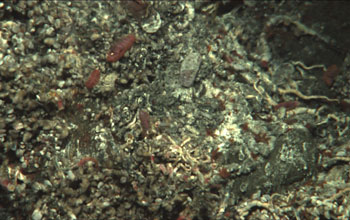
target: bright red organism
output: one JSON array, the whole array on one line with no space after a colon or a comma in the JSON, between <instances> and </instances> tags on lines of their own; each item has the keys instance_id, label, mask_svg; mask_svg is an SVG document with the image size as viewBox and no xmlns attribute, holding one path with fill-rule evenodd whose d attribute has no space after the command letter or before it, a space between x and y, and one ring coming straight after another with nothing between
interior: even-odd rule
<instances>
[{"instance_id":1,"label":"bright red organism","mask_svg":"<svg viewBox=\"0 0 350 220\"><path fill-rule=\"evenodd\" d=\"M147 136L147 134L151 127L150 122L150 117L148 113L146 111L140 110L139 113L139 117L141 125L142 131L142 136L145 137Z\"/></svg>"},{"instance_id":2,"label":"bright red organism","mask_svg":"<svg viewBox=\"0 0 350 220\"><path fill-rule=\"evenodd\" d=\"M5 187L3 188L8 189L8 186L12 184L11 183L8 179L0 179L0 186Z\"/></svg>"},{"instance_id":3,"label":"bright red organism","mask_svg":"<svg viewBox=\"0 0 350 220\"><path fill-rule=\"evenodd\" d=\"M85 165L85 163L89 162L87 161L92 161L95 165L96 168L98 168L98 162L95 158L89 157L84 157L86 158L82 158L78 163L78 164L76 165L80 167Z\"/></svg>"},{"instance_id":4,"label":"bright red organism","mask_svg":"<svg viewBox=\"0 0 350 220\"><path fill-rule=\"evenodd\" d=\"M333 83L335 79L339 73L340 71L338 67L336 67L338 66L334 64L330 66L329 66L325 72L324 73L322 77L322 79L326 84L326 85L330 87Z\"/></svg>"},{"instance_id":5,"label":"bright red organism","mask_svg":"<svg viewBox=\"0 0 350 220\"><path fill-rule=\"evenodd\" d=\"M270 137L268 137L266 133L261 132L257 133L253 132L252 133L254 136L254 138L257 143L262 143L260 142L267 144L269 144Z\"/></svg>"},{"instance_id":6,"label":"bright red organism","mask_svg":"<svg viewBox=\"0 0 350 220\"><path fill-rule=\"evenodd\" d=\"M283 107L284 108L287 110L291 110L299 106L300 103L297 101L285 101L287 102L283 102L278 104L274 106L275 111L276 110Z\"/></svg>"},{"instance_id":7,"label":"bright red organism","mask_svg":"<svg viewBox=\"0 0 350 220\"><path fill-rule=\"evenodd\" d=\"M180 215L176 220L191 220L191 218L188 218L190 217Z\"/></svg>"},{"instance_id":8,"label":"bright red organism","mask_svg":"<svg viewBox=\"0 0 350 220\"><path fill-rule=\"evenodd\" d=\"M222 154L223 153L218 151L221 149L217 148L211 151L211 160L214 161L218 159Z\"/></svg>"},{"instance_id":9,"label":"bright red organism","mask_svg":"<svg viewBox=\"0 0 350 220\"><path fill-rule=\"evenodd\" d=\"M233 62L233 58L229 55L228 56L225 52L223 55L224 62L225 61L228 63L232 63Z\"/></svg>"},{"instance_id":10,"label":"bright red organism","mask_svg":"<svg viewBox=\"0 0 350 220\"><path fill-rule=\"evenodd\" d=\"M134 18L139 19L140 19L147 14L147 9L149 6L149 4L144 0L136 0L132 1L128 0L130 1L121 1L121 2L126 9Z\"/></svg>"},{"instance_id":11,"label":"bright red organism","mask_svg":"<svg viewBox=\"0 0 350 220\"><path fill-rule=\"evenodd\" d=\"M90 75L88 79L85 83L85 85L88 89L92 89L99 81L100 77L100 71L97 69L95 69Z\"/></svg>"},{"instance_id":12,"label":"bright red organism","mask_svg":"<svg viewBox=\"0 0 350 220\"><path fill-rule=\"evenodd\" d=\"M64 109L64 105L62 100L60 98L57 102L58 110L60 110L60 111Z\"/></svg>"},{"instance_id":13,"label":"bright red organism","mask_svg":"<svg viewBox=\"0 0 350 220\"><path fill-rule=\"evenodd\" d=\"M111 51L107 54L107 58L106 58L108 62L115 62L119 60L124 55L126 51L130 49L134 43L136 39L134 35L133 34L129 34L121 39L115 43L113 45L110 50Z\"/></svg>"},{"instance_id":14,"label":"bright red organism","mask_svg":"<svg viewBox=\"0 0 350 220\"><path fill-rule=\"evenodd\" d=\"M260 65L264 70L268 70L269 66L269 65L268 61L264 60L262 60L260 61Z\"/></svg>"},{"instance_id":15,"label":"bright red organism","mask_svg":"<svg viewBox=\"0 0 350 220\"><path fill-rule=\"evenodd\" d=\"M226 168L221 168L219 171L219 175L224 179L228 178L229 176L230 178L230 174Z\"/></svg>"}]
</instances>

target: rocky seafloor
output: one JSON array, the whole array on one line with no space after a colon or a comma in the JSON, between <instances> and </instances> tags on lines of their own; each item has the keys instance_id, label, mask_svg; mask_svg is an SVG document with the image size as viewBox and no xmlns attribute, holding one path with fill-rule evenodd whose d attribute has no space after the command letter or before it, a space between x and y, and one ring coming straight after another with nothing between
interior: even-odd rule
<instances>
[{"instance_id":1,"label":"rocky seafloor","mask_svg":"<svg viewBox=\"0 0 350 220\"><path fill-rule=\"evenodd\" d=\"M350 52L350 4L340 1L146 1L34 1L8 0L0 4L0 219L30 219L35 220L58 219L143 219L157 220L268 219L350 219L350 129Z\"/></svg>"}]
</instances>

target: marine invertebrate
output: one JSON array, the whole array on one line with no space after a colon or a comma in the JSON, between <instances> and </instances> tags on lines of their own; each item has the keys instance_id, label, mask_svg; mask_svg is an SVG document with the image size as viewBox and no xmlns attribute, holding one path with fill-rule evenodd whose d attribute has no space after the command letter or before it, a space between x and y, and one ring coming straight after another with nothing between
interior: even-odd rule
<instances>
[{"instance_id":1,"label":"marine invertebrate","mask_svg":"<svg viewBox=\"0 0 350 220\"><path fill-rule=\"evenodd\" d=\"M81 159L77 164L78 167L82 167L83 166L88 162L90 161L94 163L95 167L98 168L98 162L95 158L91 157L85 157Z\"/></svg>"},{"instance_id":2,"label":"marine invertebrate","mask_svg":"<svg viewBox=\"0 0 350 220\"><path fill-rule=\"evenodd\" d=\"M109 52L108 52L106 60L109 62L115 62L119 60L124 55L126 51L130 49L134 43L136 39L136 38L133 34L129 34L113 44Z\"/></svg>"},{"instance_id":3,"label":"marine invertebrate","mask_svg":"<svg viewBox=\"0 0 350 220\"><path fill-rule=\"evenodd\" d=\"M285 101L287 102L282 102L274 106L274 110L278 110L278 109L283 107L284 108L287 110L291 110L294 109L299 106L300 103L297 101Z\"/></svg>"},{"instance_id":4,"label":"marine invertebrate","mask_svg":"<svg viewBox=\"0 0 350 220\"><path fill-rule=\"evenodd\" d=\"M219 170L219 175L224 179L228 179L226 178L230 177L231 174L229 172L226 168L222 168Z\"/></svg>"},{"instance_id":5,"label":"marine invertebrate","mask_svg":"<svg viewBox=\"0 0 350 220\"><path fill-rule=\"evenodd\" d=\"M325 83L326 85L330 87L333 83L335 79L339 73L340 71L338 67L336 67L338 66L334 64L330 66L329 66L325 72L323 74L322 79Z\"/></svg>"},{"instance_id":6,"label":"marine invertebrate","mask_svg":"<svg viewBox=\"0 0 350 220\"><path fill-rule=\"evenodd\" d=\"M89 77L85 83L85 85L88 89L92 89L99 81L100 77L100 71L98 69L94 69L96 70L92 71Z\"/></svg>"},{"instance_id":7,"label":"marine invertebrate","mask_svg":"<svg viewBox=\"0 0 350 220\"><path fill-rule=\"evenodd\" d=\"M258 133L252 132L254 136L255 141L258 143L263 142L261 143L269 144L270 137L268 137L266 133L260 132Z\"/></svg>"},{"instance_id":8,"label":"marine invertebrate","mask_svg":"<svg viewBox=\"0 0 350 220\"><path fill-rule=\"evenodd\" d=\"M147 136L147 134L151 127L150 122L150 117L148 113L146 111L140 110L139 113L139 117L141 125L142 131L142 136L145 137Z\"/></svg>"},{"instance_id":9,"label":"marine invertebrate","mask_svg":"<svg viewBox=\"0 0 350 220\"><path fill-rule=\"evenodd\" d=\"M121 3L124 7L134 18L139 19L140 19L147 14L147 11L149 6L148 2L141 0L136 0L132 1L121 1Z\"/></svg>"}]
</instances>

